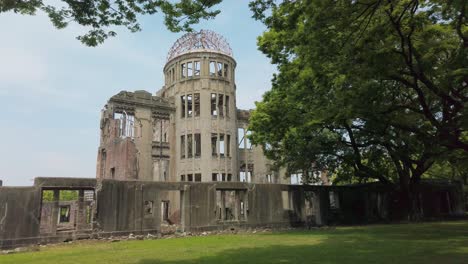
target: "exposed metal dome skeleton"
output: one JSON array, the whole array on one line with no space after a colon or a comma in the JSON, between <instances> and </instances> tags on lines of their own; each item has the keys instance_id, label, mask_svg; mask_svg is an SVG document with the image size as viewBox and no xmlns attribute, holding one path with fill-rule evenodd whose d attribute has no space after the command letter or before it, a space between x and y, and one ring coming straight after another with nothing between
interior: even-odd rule
<instances>
[{"instance_id":1,"label":"exposed metal dome skeleton","mask_svg":"<svg viewBox=\"0 0 468 264\"><path fill-rule=\"evenodd\" d=\"M227 55L232 56L232 51L228 43L225 38L218 34L212 31L208 30L201 30L198 32L194 32L186 33L175 42L169 51L167 57L167 61L168 61L180 55L191 52L198 51L213 51L222 53Z\"/></svg>"}]
</instances>

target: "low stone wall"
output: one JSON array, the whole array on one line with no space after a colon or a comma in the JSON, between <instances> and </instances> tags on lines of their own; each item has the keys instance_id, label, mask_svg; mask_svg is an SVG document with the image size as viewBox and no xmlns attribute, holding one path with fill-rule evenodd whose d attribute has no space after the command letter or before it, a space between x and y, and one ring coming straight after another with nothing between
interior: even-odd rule
<instances>
[{"instance_id":1,"label":"low stone wall","mask_svg":"<svg viewBox=\"0 0 468 264\"><path fill-rule=\"evenodd\" d=\"M23 188L0 187L0 248L8 248L40 243L60 242L69 240L134 234L139 235L181 232L196 232L258 228L278 228L302 226L316 226L342 224L361 224L399 220L398 189L390 185L370 184L347 186L322 186L266 184L254 184L235 182L181 183L106 180L98 181L88 179L38 178L36 186ZM440 183L423 182L415 190L415 195L421 205L421 216L432 219L463 216L465 211L462 184L451 182ZM60 189L73 190L80 190L79 201L61 201L41 203L41 190L54 190L56 198ZM69 220L65 223L60 223L58 207L62 206L70 206ZM84 200L83 191L95 189L95 200Z\"/></svg>"}]
</instances>

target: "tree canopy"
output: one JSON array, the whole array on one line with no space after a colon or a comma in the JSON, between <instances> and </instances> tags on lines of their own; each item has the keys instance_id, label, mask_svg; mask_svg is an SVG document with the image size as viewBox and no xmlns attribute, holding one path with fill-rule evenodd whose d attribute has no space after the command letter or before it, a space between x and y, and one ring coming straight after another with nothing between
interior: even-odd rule
<instances>
[{"instance_id":1,"label":"tree canopy","mask_svg":"<svg viewBox=\"0 0 468 264\"><path fill-rule=\"evenodd\" d=\"M259 47L278 67L278 74L272 79L272 90L265 94L262 102L257 103L251 119L252 142L263 145L268 157L290 170L327 169L334 175L335 182L352 180L397 183L409 195L412 184L417 183L434 163L443 164L453 158L466 161L468 150L468 120L467 116L468 82L468 26L467 21L468 3L463 0L444 1L438 0L402 0L398 1L368 0L264 1L258 0L250 3L256 18L264 22L268 29L258 40Z\"/></svg>"},{"instance_id":2,"label":"tree canopy","mask_svg":"<svg viewBox=\"0 0 468 264\"><path fill-rule=\"evenodd\" d=\"M114 31L117 26L123 26L132 32L142 30L138 21L140 15L152 15L159 12L164 14L165 18L165 23L168 29L174 32L178 32L182 30L187 31L191 31L191 25L198 23L202 19L210 19L215 17L220 11L212 8L223 0L181 0L177 1L163 0L62 0L58 1L36 0L2 0L0 3L0 13L9 11L25 15L33 15L40 11L46 12L54 26L60 29L66 27L69 23L73 22L90 29L87 33L77 37L81 42L89 46L96 46L109 38L118 34ZM48 2L54 2L50 5Z\"/></svg>"}]
</instances>

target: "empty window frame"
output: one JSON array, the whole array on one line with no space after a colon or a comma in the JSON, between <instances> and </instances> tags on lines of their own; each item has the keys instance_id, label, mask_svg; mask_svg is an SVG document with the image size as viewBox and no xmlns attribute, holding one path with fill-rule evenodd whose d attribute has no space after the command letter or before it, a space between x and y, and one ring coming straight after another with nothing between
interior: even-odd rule
<instances>
[{"instance_id":1,"label":"empty window frame","mask_svg":"<svg viewBox=\"0 0 468 264\"><path fill-rule=\"evenodd\" d=\"M302 173L300 172L298 173L294 173L290 175L290 183L293 184L301 184L302 182Z\"/></svg>"},{"instance_id":2,"label":"empty window frame","mask_svg":"<svg viewBox=\"0 0 468 264\"><path fill-rule=\"evenodd\" d=\"M70 205L66 205L64 206L60 206L59 211L59 223L69 223L70 221Z\"/></svg>"},{"instance_id":3,"label":"empty window frame","mask_svg":"<svg viewBox=\"0 0 468 264\"><path fill-rule=\"evenodd\" d=\"M114 118L115 120L119 120L119 137L124 138L131 137L129 138L134 138L134 127L135 119L134 115L128 113L124 111L119 113L114 113Z\"/></svg>"},{"instance_id":4,"label":"empty window frame","mask_svg":"<svg viewBox=\"0 0 468 264\"><path fill-rule=\"evenodd\" d=\"M187 64L183 63L181 65L181 77L184 78L186 77L186 65Z\"/></svg>"},{"instance_id":5,"label":"empty window frame","mask_svg":"<svg viewBox=\"0 0 468 264\"><path fill-rule=\"evenodd\" d=\"M239 149L245 149L245 133L244 128L238 128L238 145Z\"/></svg>"},{"instance_id":6,"label":"empty window frame","mask_svg":"<svg viewBox=\"0 0 468 264\"><path fill-rule=\"evenodd\" d=\"M186 107L185 102L186 104L185 99L185 95L182 95L181 98L181 117L184 118L186 113Z\"/></svg>"},{"instance_id":7,"label":"empty window frame","mask_svg":"<svg viewBox=\"0 0 468 264\"><path fill-rule=\"evenodd\" d=\"M217 181L217 175L219 174L215 173L212 173L212 180L213 182Z\"/></svg>"},{"instance_id":8,"label":"empty window frame","mask_svg":"<svg viewBox=\"0 0 468 264\"><path fill-rule=\"evenodd\" d=\"M187 181L192 182L193 182L193 174L187 174Z\"/></svg>"},{"instance_id":9,"label":"empty window frame","mask_svg":"<svg viewBox=\"0 0 468 264\"><path fill-rule=\"evenodd\" d=\"M239 178L241 182L252 182L253 177L254 165L255 164L242 164L240 167L239 174Z\"/></svg>"},{"instance_id":10,"label":"empty window frame","mask_svg":"<svg viewBox=\"0 0 468 264\"><path fill-rule=\"evenodd\" d=\"M200 61L194 61L194 76L200 76L200 72L201 68Z\"/></svg>"},{"instance_id":11,"label":"empty window frame","mask_svg":"<svg viewBox=\"0 0 468 264\"><path fill-rule=\"evenodd\" d=\"M217 97L215 93L212 93L211 96L211 115L213 116L217 116L218 114L217 109L216 105L217 107L217 102L216 102Z\"/></svg>"},{"instance_id":12,"label":"empty window frame","mask_svg":"<svg viewBox=\"0 0 468 264\"><path fill-rule=\"evenodd\" d=\"M145 215L153 215L153 201L146 200L145 202L144 200L144 209Z\"/></svg>"},{"instance_id":13,"label":"empty window frame","mask_svg":"<svg viewBox=\"0 0 468 264\"><path fill-rule=\"evenodd\" d=\"M194 93L194 102L193 100L194 108L194 116L196 117L200 116L200 93Z\"/></svg>"},{"instance_id":14,"label":"empty window frame","mask_svg":"<svg viewBox=\"0 0 468 264\"><path fill-rule=\"evenodd\" d=\"M168 221L169 219L169 201L162 201L161 204L161 220L164 221Z\"/></svg>"},{"instance_id":15,"label":"empty window frame","mask_svg":"<svg viewBox=\"0 0 468 264\"><path fill-rule=\"evenodd\" d=\"M229 109L230 105L229 96L226 95L225 98L225 108L224 112L226 117L229 117Z\"/></svg>"},{"instance_id":16,"label":"empty window frame","mask_svg":"<svg viewBox=\"0 0 468 264\"><path fill-rule=\"evenodd\" d=\"M184 159L185 157L185 135L182 135L181 138L181 144L180 142L181 146L180 150L181 152L181 159Z\"/></svg>"},{"instance_id":17,"label":"empty window frame","mask_svg":"<svg viewBox=\"0 0 468 264\"><path fill-rule=\"evenodd\" d=\"M223 75L225 78L228 78L228 64L224 64L223 72L224 70Z\"/></svg>"},{"instance_id":18,"label":"empty window frame","mask_svg":"<svg viewBox=\"0 0 468 264\"><path fill-rule=\"evenodd\" d=\"M114 179L115 177L115 167L111 167L113 168L110 168L111 179Z\"/></svg>"},{"instance_id":19,"label":"empty window frame","mask_svg":"<svg viewBox=\"0 0 468 264\"><path fill-rule=\"evenodd\" d=\"M187 97L187 117L192 117L193 111L193 107L192 94L188 94Z\"/></svg>"},{"instance_id":20,"label":"empty window frame","mask_svg":"<svg viewBox=\"0 0 468 264\"><path fill-rule=\"evenodd\" d=\"M185 181L185 176L183 173L180 177L180 181L183 182Z\"/></svg>"},{"instance_id":21,"label":"empty window frame","mask_svg":"<svg viewBox=\"0 0 468 264\"><path fill-rule=\"evenodd\" d=\"M217 64L217 75L220 77L224 76L223 75L223 63L219 62Z\"/></svg>"},{"instance_id":22,"label":"empty window frame","mask_svg":"<svg viewBox=\"0 0 468 264\"><path fill-rule=\"evenodd\" d=\"M187 65L187 76L189 77L193 77L193 64L192 62L188 62Z\"/></svg>"},{"instance_id":23,"label":"empty window frame","mask_svg":"<svg viewBox=\"0 0 468 264\"><path fill-rule=\"evenodd\" d=\"M272 183L272 175L271 174L267 174L266 177L266 182L268 183Z\"/></svg>"},{"instance_id":24,"label":"empty window frame","mask_svg":"<svg viewBox=\"0 0 468 264\"><path fill-rule=\"evenodd\" d=\"M210 61L209 66L210 76L216 76L216 62L214 61Z\"/></svg>"},{"instance_id":25,"label":"empty window frame","mask_svg":"<svg viewBox=\"0 0 468 264\"><path fill-rule=\"evenodd\" d=\"M211 139L212 155L213 157L217 157L217 134L213 133L212 132Z\"/></svg>"},{"instance_id":26,"label":"empty window frame","mask_svg":"<svg viewBox=\"0 0 468 264\"><path fill-rule=\"evenodd\" d=\"M224 100L223 99L224 95L222 94L218 94L218 108L219 114L221 117L225 114L223 114L224 111L223 106L224 108L223 104Z\"/></svg>"},{"instance_id":27,"label":"empty window frame","mask_svg":"<svg viewBox=\"0 0 468 264\"><path fill-rule=\"evenodd\" d=\"M224 134L220 134L219 137L219 153L221 157L224 157L225 155L225 147Z\"/></svg>"},{"instance_id":28,"label":"empty window frame","mask_svg":"<svg viewBox=\"0 0 468 264\"><path fill-rule=\"evenodd\" d=\"M230 182L232 181L232 174L227 174L227 181Z\"/></svg>"},{"instance_id":29,"label":"empty window frame","mask_svg":"<svg viewBox=\"0 0 468 264\"><path fill-rule=\"evenodd\" d=\"M226 156L229 157L231 156L230 151L231 137L230 135L226 135Z\"/></svg>"},{"instance_id":30,"label":"empty window frame","mask_svg":"<svg viewBox=\"0 0 468 264\"><path fill-rule=\"evenodd\" d=\"M195 157L197 158L201 157L201 134L199 133L195 133L194 135L195 151Z\"/></svg>"},{"instance_id":31,"label":"empty window frame","mask_svg":"<svg viewBox=\"0 0 468 264\"><path fill-rule=\"evenodd\" d=\"M195 176L195 182L201 182L201 174L200 173L196 173Z\"/></svg>"},{"instance_id":32,"label":"empty window frame","mask_svg":"<svg viewBox=\"0 0 468 264\"><path fill-rule=\"evenodd\" d=\"M249 137L251 135L251 131L246 131L245 135L245 139L246 149L252 149L252 145L250 140Z\"/></svg>"},{"instance_id":33,"label":"empty window frame","mask_svg":"<svg viewBox=\"0 0 468 264\"><path fill-rule=\"evenodd\" d=\"M193 156L193 136L192 134L188 134L187 137L187 158L192 158Z\"/></svg>"}]
</instances>

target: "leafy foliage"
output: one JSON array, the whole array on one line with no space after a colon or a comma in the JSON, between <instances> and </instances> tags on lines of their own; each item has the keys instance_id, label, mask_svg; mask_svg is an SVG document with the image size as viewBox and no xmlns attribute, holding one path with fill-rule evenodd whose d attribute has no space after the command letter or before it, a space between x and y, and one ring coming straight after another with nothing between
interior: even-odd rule
<instances>
[{"instance_id":1,"label":"leafy foliage","mask_svg":"<svg viewBox=\"0 0 468 264\"><path fill-rule=\"evenodd\" d=\"M169 30L174 32L185 31L191 31L191 25L198 23L202 19L213 19L220 11L211 8L219 3L223 0L181 0L177 1L161 0L60 0L61 6L47 4L45 0L2 0L0 3L0 13L10 11L21 14L28 15L34 15L38 10L47 13L53 25L59 29L65 28L71 21L90 29L87 33L77 37L81 42L89 46L96 46L102 43L109 37L116 36L116 32L111 29L117 26L123 26L132 32L136 32L142 30L137 18L141 15L152 15L159 12L163 13L165 17L165 23Z\"/></svg>"},{"instance_id":2,"label":"leafy foliage","mask_svg":"<svg viewBox=\"0 0 468 264\"><path fill-rule=\"evenodd\" d=\"M269 28L258 40L259 47L278 67L279 72L272 80L272 90L266 93L251 117L252 142L270 147L264 149L268 157L291 170L316 168L329 170L336 181L352 182L356 178L360 181L375 181L399 183L403 191L409 196L412 184L417 183L431 166L457 153L465 162L468 151L467 112L468 86L468 31L467 18L468 4L462 0L445 1L433 0L420 1L414 0L387 1L379 0L359 0L273 1L256 0L250 4L255 18L260 20Z\"/></svg>"}]
</instances>

